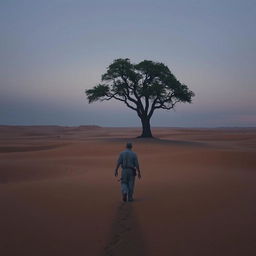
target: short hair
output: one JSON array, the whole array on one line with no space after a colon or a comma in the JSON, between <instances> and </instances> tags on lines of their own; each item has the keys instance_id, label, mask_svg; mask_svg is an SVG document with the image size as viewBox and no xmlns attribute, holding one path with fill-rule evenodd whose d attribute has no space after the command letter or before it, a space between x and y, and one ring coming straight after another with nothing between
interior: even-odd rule
<instances>
[{"instance_id":1,"label":"short hair","mask_svg":"<svg viewBox=\"0 0 256 256\"><path fill-rule=\"evenodd\" d=\"M131 149L132 147L132 143L128 142L126 145L126 148Z\"/></svg>"}]
</instances>

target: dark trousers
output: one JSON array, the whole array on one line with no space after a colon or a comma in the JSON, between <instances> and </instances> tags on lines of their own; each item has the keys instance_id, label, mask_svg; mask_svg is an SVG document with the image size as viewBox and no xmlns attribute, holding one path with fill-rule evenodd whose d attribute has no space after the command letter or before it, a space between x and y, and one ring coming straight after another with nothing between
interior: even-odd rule
<instances>
[{"instance_id":1,"label":"dark trousers","mask_svg":"<svg viewBox=\"0 0 256 256\"><path fill-rule=\"evenodd\" d=\"M123 194L125 194L124 193L128 195L128 199L132 199L133 197L134 188L135 182L135 178L134 173L132 169L122 169L121 178L121 190Z\"/></svg>"}]
</instances>

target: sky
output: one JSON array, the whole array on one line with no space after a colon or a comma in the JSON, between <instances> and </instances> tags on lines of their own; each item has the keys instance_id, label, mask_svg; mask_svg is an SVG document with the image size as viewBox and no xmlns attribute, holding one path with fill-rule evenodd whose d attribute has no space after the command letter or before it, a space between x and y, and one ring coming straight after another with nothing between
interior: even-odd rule
<instances>
[{"instance_id":1,"label":"sky","mask_svg":"<svg viewBox=\"0 0 256 256\"><path fill-rule=\"evenodd\" d=\"M84 91L100 83L101 76L116 58L129 58L133 64L145 60L161 62L167 65L178 80L187 85L195 94L192 104L178 104L173 112L161 110L154 113L151 122L152 126L192 127L256 126L256 4L256 0L153 0L95 0L91 1L83 0L0 0L0 125L62 125L71 126L76 125L125 126L140 126L140 121L135 113L120 102L103 102L88 104Z\"/></svg>"}]
</instances>

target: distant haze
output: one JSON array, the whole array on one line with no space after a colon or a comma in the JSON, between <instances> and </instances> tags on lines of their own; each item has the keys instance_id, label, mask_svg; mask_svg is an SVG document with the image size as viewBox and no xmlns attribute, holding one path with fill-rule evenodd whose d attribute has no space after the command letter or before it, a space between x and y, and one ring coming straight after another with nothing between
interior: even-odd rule
<instances>
[{"instance_id":1,"label":"distant haze","mask_svg":"<svg viewBox=\"0 0 256 256\"><path fill-rule=\"evenodd\" d=\"M105 72L108 65L116 58L129 58L136 63L146 59L165 63L179 80L187 85L196 95L192 104L179 104L174 111L156 111L151 122L153 126L215 127L220 126L256 126L256 28L256 0L198 0L154 1L146 0L126 1L46 0L42 1L32 0L2 0L0 6L0 124L38 125L42 124L63 125L72 125L93 124L105 126L141 126L136 113L117 102L107 102L88 104L85 96L84 91L100 82L101 75Z\"/></svg>"}]
</instances>

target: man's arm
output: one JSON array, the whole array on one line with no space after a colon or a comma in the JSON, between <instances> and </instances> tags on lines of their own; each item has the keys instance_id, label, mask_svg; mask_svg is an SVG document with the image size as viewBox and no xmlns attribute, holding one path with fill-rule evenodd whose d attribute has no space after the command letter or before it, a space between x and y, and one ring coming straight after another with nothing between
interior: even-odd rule
<instances>
[{"instance_id":1,"label":"man's arm","mask_svg":"<svg viewBox=\"0 0 256 256\"><path fill-rule=\"evenodd\" d=\"M135 156L135 163L136 169L138 173L138 178L141 179L141 174L138 160L136 153Z\"/></svg>"},{"instance_id":2,"label":"man's arm","mask_svg":"<svg viewBox=\"0 0 256 256\"><path fill-rule=\"evenodd\" d=\"M115 173L115 174L113 175L118 176L118 170L121 164L121 163L118 162L116 166Z\"/></svg>"},{"instance_id":3,"label":"man's arm","mask_svg":"<svg viewBox=\"0 0 256 256\"><path fill-rule=\"evenodd\" d=\"M114 174L116 176L118 176L118 170L122 162L122 154L120 154L118 159Z\"/></svg>"},{"instance_id":4,"label":"man's arm","mask_svg":"<svg viewBox=\"0 0 256 256\"><path fill-rule=\"evenodd\" d=\"M138 178L141 179L141 174L139 166L137 167L136 167L138 174Z\"/></svg>"}]
</instances>

